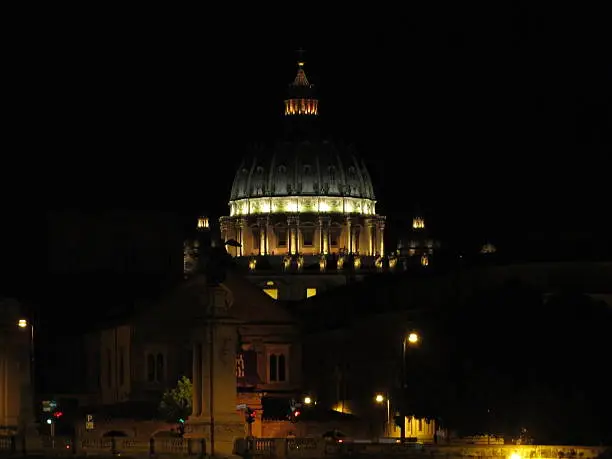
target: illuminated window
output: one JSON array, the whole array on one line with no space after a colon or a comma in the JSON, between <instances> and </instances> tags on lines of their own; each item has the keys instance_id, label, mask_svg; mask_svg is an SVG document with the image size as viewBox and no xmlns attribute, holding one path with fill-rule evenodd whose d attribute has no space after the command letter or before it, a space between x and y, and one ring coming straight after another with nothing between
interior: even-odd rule
<instances>
[{"instance_id":1,"label":"illuminated window","mask_svg":"<svg viewBox=\"0 0 612 459\"><path fill-rule=\"evenodd\" d=\"M309 298L315 296L317 293L317 289L315 288L307 288L306 290L306 294L307 298Z\"/></svg>"},{"instance_id":2,"label":"illuminated window","mask_svg":"<svg viewBox=\"0 0 612 459\"><path fill-rule=\"evenodd\" d=\"M197 228L209 228L209 219L206 217L199 217L197 223Z\"/></svg>"},{"instance_id":3,"label":"illuminated window","mask_svg":"<svg viewBox=\"0 0 612 459\"><path fill-rule=\"evenodd\" d=\"M276 300L278 299L278 289L274 288L266 288L262 290L265 292L263 293L265 293L272 298Z\"/></svg>"},{"instance_id":4,"label":"illuminated window","mask_svg":"<svg viewBox=\"0 0 612 459\"><path fill-rule=\"evenodd\" d=\"M424 229L425 227L424 219L420 217L417 217L413 219L413 229Z\"/></svg>"},{"instance_id":5,"label":"illuminated window","mask_svg":"<svg viewBox=\"0 0 612 459\"><path fill-rule=\"evenodd\" d=\"M421 258L421 265L424 266L428 266L429 264L429 260L427 255L422 255Z\"/></svg>"}]
</instances>

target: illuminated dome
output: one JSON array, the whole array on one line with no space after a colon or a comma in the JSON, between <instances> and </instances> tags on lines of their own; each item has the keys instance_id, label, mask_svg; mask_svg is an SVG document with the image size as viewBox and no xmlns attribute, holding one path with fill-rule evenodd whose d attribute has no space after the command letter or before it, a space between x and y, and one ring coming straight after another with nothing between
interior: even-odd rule
<instances>
[{"instance_id":1,"label":"illuminated dome","mask_svg":"<svg viewBox=\"0 0 612 459\"><path fill-rule=\"evenodd\" d=\"M327 141L303 141L298 143L292 142L279 143L272 151L261 150L246 158L239 167L233 183L230 199L230 214L305 212L329 212L374 214L375 197L370 176L364 164L350 148L340 148Z\"/></svg>"},{"instance_id":2,"label":"illuminated dome","mask_svg":"<svg viewBox=\"0 0 612 459\"><path fill-rule=\"evenodd\" d=\"M267 257L263 267L274 261L282 265L284 271L295 269L300 270L306 265L325 271L328 256L337 257L336 269L343 269L345 256L350 255L357 258L349 264L359 270L367 256L371 265L385 254L384 245L385 217L376 214L375 206L376 202L371 179L366 166L351 147L322 139L319 129L319 103L314 87L305 76L304 63L300 60L295 78L288 88L284 103L284 136L271 147L258 146L249 151L237 170L232 186L229 202L230 215L220 218L221 236L224 241L233 240L238 244L227 248L233 257L249 257L248 266L251 271L257 270L257 257Z\"/></svg>"}]
</instances>

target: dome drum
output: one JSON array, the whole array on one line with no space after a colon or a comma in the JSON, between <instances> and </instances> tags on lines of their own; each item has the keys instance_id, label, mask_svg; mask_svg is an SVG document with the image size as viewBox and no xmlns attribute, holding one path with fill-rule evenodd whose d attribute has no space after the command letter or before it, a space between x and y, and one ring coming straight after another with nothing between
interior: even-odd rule
<instances>
[{"instance_id":1,"label":"dome drum","mask_svg":"<svg viewBox=\"0 0 612 459\"><path fill-rule=\"evenodd\" d=\"M237 216L275 214L283 214L287 213L302 214L306 213L325 214L333 213L346 214L375 215L375 205L376 201L368 199L348 197L304 196L294 196L280 197L266 197L242 199L230 202L230 216Z\"/></svg>"}]
</instances>

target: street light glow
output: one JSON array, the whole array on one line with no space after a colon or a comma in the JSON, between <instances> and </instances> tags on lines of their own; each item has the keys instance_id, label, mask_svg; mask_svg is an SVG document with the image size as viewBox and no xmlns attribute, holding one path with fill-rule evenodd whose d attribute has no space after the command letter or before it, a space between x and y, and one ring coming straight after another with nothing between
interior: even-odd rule
<instances>
[{"instance_id":1,"label":"street light glow","mask_svg":"<svg viewBox=\"0 0 612 459\"><path fill-rule=\"evenodd\" d=\"M18 325L20 328L24 328L28 326L28 324L27 320L23 319L21 319L18 321Z\"/></svg>"},{"instance_id":2,"label":"street light glow","mask_svg":"<svg viewBox=\"0 0 612 459\"><path fill-rule=\"evenodd\" d=\"M309 405L313 402L312 401L311 397L307 396L305 396L303 402L304 400L304 404Z\"/></svg>"},{"instance_id":3,"label":"street light glow","mask_svg":"<svg viewBox=\"0 0 612 459\"><path fill-rule=\"evenodd\" d=\"M378 403L383 403L384 401L384 396L381 394L377 394L375 397L375 401Z\"/></svg>"},{"instance_id":4,"label":"street light glow","mask_svg":"<svg viewBox=\"0 0 612 459\"><path fill-rule=\"evenodd\" d=\"M409 343L414 344L418 342L419 340L419 336L417 333L413 332L409 334L407 339Z\"/></svg>"}]
</instances>

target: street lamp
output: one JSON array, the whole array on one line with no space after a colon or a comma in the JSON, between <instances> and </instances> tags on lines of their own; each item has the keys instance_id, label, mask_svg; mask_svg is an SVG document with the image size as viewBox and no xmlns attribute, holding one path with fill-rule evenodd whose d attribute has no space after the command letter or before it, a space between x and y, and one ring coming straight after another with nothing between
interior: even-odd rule
<instances>
[{"instance_id":1,"label":"street lamp","mask_svg":"<svg viewBox=\"0 0 612 459\"><path fill-rule=\"evenodd\" d=\"M35 408L36 406L35 401L34 372L34 325L26 319L18 319L17 326L22 329L30 328L30 338L29 349L30 359L29 384L31 393L30 396L32 405L32 409L30 411L30 416L35 416Z\"/></svg>"},{"instance_id":2,"label":"street lamp","mask_svg":"<svg viewBox=\"0 0 612 459\"><path fill-rule=\"evenodd\" d=\"M403 421L400 431L401 431L401 441L404 442L406 437L405 426L406 404L406 391L407 387L406 374L406 354L408 346L414 347L420 344L421 339L420 334L416 331L412 331L403 337L402 342L402 360L401 364L402 370L402 396L401 417Z\"/></svg>"},{"instance_id":3,"label":"street lamp","mask_svg":"<svg viewBox=\"0 0 612 459\"><path fill-rule=\"evenodd\" d=\"M312 403L312 398L309 396L305 396L303 400L303 403L306 405L311 405Z\"/></svg>"},{"instance_id":4,"label":"street lamp","mask_svg":"<svg viewBox=\"0 0 612 459\"><path fill-rule=\"evenodd\" d=\"M378 404L382 404L386 402L386 411L385 432L385 436L389 436L391 431L390 410L390 399L389 397L379 393L375 395L375 402Z\"/></svg>"}]
</instances>

